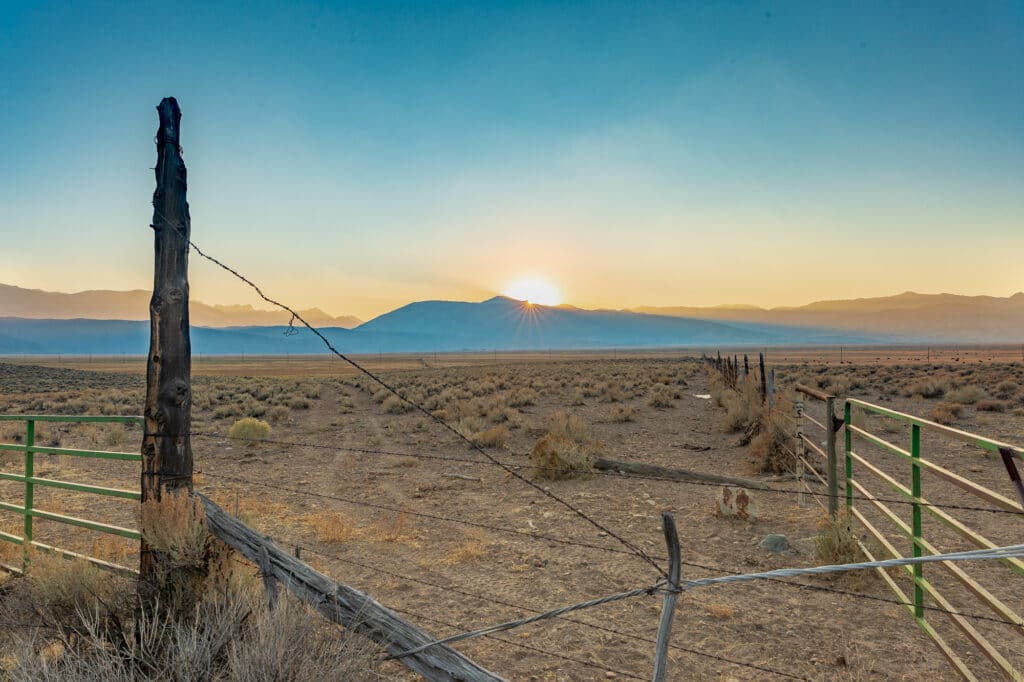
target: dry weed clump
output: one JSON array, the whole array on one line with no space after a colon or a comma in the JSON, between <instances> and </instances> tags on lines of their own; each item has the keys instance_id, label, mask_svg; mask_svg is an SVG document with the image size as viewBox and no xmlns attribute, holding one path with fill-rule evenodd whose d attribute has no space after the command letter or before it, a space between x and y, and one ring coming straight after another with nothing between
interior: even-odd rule
<instances>
[{"instance_id":1,"label":"dry weed clump","mask_svg":"<svg viewBox=\"0 0 1024 682\"><path fill-rule=\"evenodd\" d=\"M927 399L933 399L942 397L950 388L949 383L945 381L930 378L914 382L907 386L904 390L905 397L913 397L917 396Z\"/></svg>"},{"instance_id":2,"label":"dry weed clump","mask_svg":"<svg viewBox=\"0 0 1024 682\"><path fill-rule=\"evenodd\" d=\"M1010 399L1017 395L1020 389L1020 385L1016 382L1012 380L1004 380L995 386L993 390L993 395L997 398L1004 400Z\"/></svg>"},{"instance_id":3,"label":"dry weed clump","mask_svg":"<svg viewBox=\"0 0 1024 682\"><path fill-rule=\"evenodd\" d=\"M939 403L929 414L929 419L937 423L944 425L952 425L961 417L963 409L962 405L954 403Z\"/></svg>"},{"instance_id":4,"label":"dry weed clump","mask_svg":"<svg viewBox=\"0 0 1024 682\"><path fill-rule=\"evenodd\" d=\"M578 444L582 444L587 440L589 432L589 428L584 420L577 416L560 411L552 414L549 420L548 430L549 434L566 438Z\"/></svg>"},{"instance_id":5,"label":"dry weed clump","mask_svg":"<svg viewBox=\"0 0 1024 682\"><path fill-rule=\"evenodd\" d=\"M817 560L825 564L853 563L861 558L861 553L856 536L852 528L850 516L845 511L840 513L834 518L826 515L819 523L819 533L815 540L815 555Z\"/></svg>"},{"instance_id":6,"label":"dry weed clump","mask_svg":"<svg viewBox=\"0 0 1024 682\"><path fill-rule=\"evenodd\" d=\"M670 408L674 407L672 392L665 386L660 384L653 387L650 393L647 403L650 406L656 408Z\"/></svg>"},{"instance_id":7,"label":"dry weed clump","mask_svg":"<svg viewBox=\"0 0 1024 682\"><path fill-rule=\"evenodd\" d=\"M946 394L946 398L949 402L964 405L968 405L973 404L986 397L985 391L980 387L973 385L967 385L950 391Z\"/></svg>"},{"instance_id":8,"label":"dry weed clump","mask_svg":"<svg viewBox=\"0 0 1024 682\"><path fill-rule=\"evenodd\" d=\"M270 424L265 421L257 419L253 417L246 417L235 422L229 430L228 435L232 439L250 442L266 438L271 434L272 430Z\"/></svg>"},{"instance_id":9,"label":"dry weed clump","mask_svg":"<svg viewBox=\"0 0 1024 682\"><path fill-rule=\"evenodd\" d=\"M620 423L631 422L635 421L636 415L636 411L633 407L627 406L617 406L612 412L610 416L610 421Z\"/></svg>"},{"instance_id":10,"label":"dry weed clump","mask_svg":"<svg viewBox=\"0 0 1024 682\"><path fill-rule=\"evenodd\" d=\"M763 407L758 388L753 381L743 383L737 390L723 390L720 394L719 402L725 410L722 420L722 429L726 432L741 432L748 433L754 428L761 416Z\"/></svg>"},{"instance_id":11,"label":"dry weed clump","mask_svg":"<svg viewBox=\"0 0 1024 682\"><path fill-rule=\"evenodd\" d=\"M552 480L571 478L584 474L591 470L593 459L597 450L596 445L585 445L565 435L550 433L539 440L532 449L530 455L537 478Z\"/></svg>"},{"instance_id":12,"label":"dry weed clump","mask_svg":"<svg viewBox=\"0 0 1024 682\"><path fill-rule=\"evenodd\" d=\"M287 594L272 611L267 609L262 591L238 584L204 594L185 619L166 605L158 604L154 612L136 608L129 596L135 591L121 578L114 586L123 599L108 599L98 592L85 595L83 603L59 625L22 606L15 612L7 602L2 607L3 616L34 620L46 629L20 629L11 633L8 644L16 659L7 678L19 682L55 682L65 680L101 680L112 682L131 682L144 679L185 680L252 680L258 682L298 682L309 679L365 682L382 679L373 658L374 647L365 640L322 619ZM55 581L68 582L79 567L70 561L51 570L64 574Z\"/></svg>"},{"instance_id":13,"label":"dry weed clump","mask_svg":"<svg viewBox=\"0 0 1024 682\"><path fill-rule=\"evenodd\" d=\"M984 399L979 401L975 404L976 410L986 412L1005 412L1010 406L1010 402L1006 400Z\"/></svg>"},{"instance_id":14,"label":"dry weed clump","mask_svg":"<svg viewBox=\"0 0 1024 682\"><path fill-rule=\"evenodd\" d=\"M502 448L506 446L510 437L509 429L506 426L500 425L475 433L470 436L470 440L476 445L483 447Z\"/></svg>"},{"instance_id":15,"label":"dry weed clump","mask_svg":"<svg viewBox=\"0 0 1024 682\"><path fill-rule=\"evenodd\" d=\"M403 400L396 395L391 394L382 402L382 406L388 414L402 414L410 411L414 408L409 403Z\"/></svg>"},{"instance_id":16,"label":"dry weed clump","mask_svg":"<svg viewBox=\"0 0 1024 682\"><path fill-rule=\"evenodd\" d=\"M757 432L752 438L749 451L754 459L756 470L761 473L789 473L796 470L797 463L796 456L795 425L793 417L793 405L787 400L780 397L772 408L765 405L759 416L757 424Z\"/></svg>"}]
</instances>

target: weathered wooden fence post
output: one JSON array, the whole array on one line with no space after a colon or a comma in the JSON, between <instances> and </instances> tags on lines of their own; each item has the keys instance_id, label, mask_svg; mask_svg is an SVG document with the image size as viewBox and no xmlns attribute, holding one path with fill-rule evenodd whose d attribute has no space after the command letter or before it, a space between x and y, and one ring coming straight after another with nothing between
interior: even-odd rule
<instances>
[{"instance_id":1,"label":"weathered wooden fence post","mask_svg":"<svg viewBox=\"0 0 1024 682\"><path fill-rule=\"evenodd\" d=\"M175 98L164 98L158 107L160 125L156 137L158 159L155 170L156 188L153 197L153 221L155 252L154 286L150 306L151 337L147 365L145 409L145 432L142 445L141 495L143 503L153 500L159 501L166 492L192 489L193 459L190 441L190 410L191 406L188 259L190 219L186 195L186 171L179 142L181 112ZM158 558L143 539L140 552L140 594L145 601L153 596L159 573Z\"/></svg>"},{"instance_id":2,"label":"weathered wooden fence post","mask_svg":"<svg viewBox=\"0 0 1024 682\"><path fill-rule=\"evenodd\" d=\"M765 402L767 395L767 388L766 381L767 379L765 369L765 361L764 354L762 351L759 355L760 387L760 396L763 404Z\"/></svg>"},{"instance_id":3,"label":"weathered wooden fence post","mask_svg":"<svg viewBox=\"0 0 1024 682\"><path fill-rule=\"evenodd\" d=\"M829 497L828 507L830 518L835 519L838 512L838 479L836 446L837 426L837 421L834 411L835 397L830 395L826 399L826 449L828 470L827 478Z\"/></svg>"},{"instance_id":4,"label":"weathered wooden fence post","mask_svg":"<svg viewBox=\"0 0 1024 682\"><path fill-rule=\"evenodd\" d=\"M663 520L663 529L668 550L669 566L669 577L664 598L656 644L655 664L653 678L654 682L664 682L667 668L670 634L679 588L681 563L679 539L674 518L670 513L664 512L662 516Z\"/></svg>"}]
</instances>

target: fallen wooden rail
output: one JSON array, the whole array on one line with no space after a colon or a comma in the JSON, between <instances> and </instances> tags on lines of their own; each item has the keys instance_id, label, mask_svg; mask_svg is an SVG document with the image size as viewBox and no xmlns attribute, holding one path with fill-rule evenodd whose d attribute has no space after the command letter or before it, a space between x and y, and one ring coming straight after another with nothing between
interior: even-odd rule
<instances>
[{"instance_id":1,"label":"fallen wooden rail","mask_svg":"<svg viewBox=\"0 0 1024 682\"><path fill-rule=\"evenodd\" d=\"M210 533L244 556L281 583L287 589L314 608L326 618L386 647L389 653L397 654L434 642L437 638L403 619L361 591L336 582L279 548L271 541L230 515L204 495L197 493L205 508L207 526ZM439 645L399 660L407 667L431 681L495 681L504 682L503 678L485 669L447 646Z\"/></svg>"},{"instance_id":2,"label":"fallen wooden rail","mask_svg":"<svg viewBox=\"0 0 1024 682\"><path fill-rule=\"evenodd\" d=\"M593 463L593 467L599 470L618 471L634 475L683 481L695 481L720 484L755 489L765 487L760 483L752 480L704 473L681 469L671 468L650 464L616 460L604 458L598 458Z\"/></svg>"}]
</instances>

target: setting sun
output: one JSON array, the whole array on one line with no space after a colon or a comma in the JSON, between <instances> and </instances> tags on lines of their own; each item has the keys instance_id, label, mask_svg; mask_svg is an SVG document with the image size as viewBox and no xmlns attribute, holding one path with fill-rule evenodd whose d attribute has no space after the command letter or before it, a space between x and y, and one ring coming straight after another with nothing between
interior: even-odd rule
<instances>
[{"instance_id":1,"label":"setting sun","mask_svg":"<svg viewBox=\"0 0 1024 682\"><path fill-rule=\"evenodd\" d=\"M562 295L558 288L547 280L532 277L517 280L506 287L503 293L508 297L534 304L549 306L559 305L562 301Z\"/></svg>"}]
</instances>

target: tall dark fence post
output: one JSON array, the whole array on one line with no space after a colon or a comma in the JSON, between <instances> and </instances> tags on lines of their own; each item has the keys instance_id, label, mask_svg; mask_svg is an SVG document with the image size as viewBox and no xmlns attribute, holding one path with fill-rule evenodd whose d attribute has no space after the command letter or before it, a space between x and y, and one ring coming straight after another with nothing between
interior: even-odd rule
<instances>
[{"instance_id":1,"label":"tall dark fence post","mask_svg":"<svg viewBox=\"0 0 1024 682\"><path fill-rule=\"evenodd\" d=\"M181 113L175 98L164 98L158 107L160 125L156 136L157 158L152 227L155 241L154 287L150 305L150 347L147 359L146 392L144 413L145 431L142 446L142 464L141 487L142 501L160 500L165 492L192 489L193 459L189 435L191 406L188 259L190 219L186 195L186 168L182 158L179 137ZM140 591L151 598L160 568L154 552L143 540L140 561Z\"/></svg>"},{"instance_id":2,"label":"tall dark fence post","mask_svg":"<svg viewBox=\"0 0 1024 682\"><path fill-rule=\"evenodd\" d=\"M765 368L765 361L764 354L762 351L759 355L760 387L760 393L762 404L765 400L767 395L767 387L766 382L767 380Z\"/></svg>"}]
</instances>

